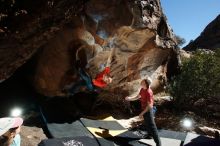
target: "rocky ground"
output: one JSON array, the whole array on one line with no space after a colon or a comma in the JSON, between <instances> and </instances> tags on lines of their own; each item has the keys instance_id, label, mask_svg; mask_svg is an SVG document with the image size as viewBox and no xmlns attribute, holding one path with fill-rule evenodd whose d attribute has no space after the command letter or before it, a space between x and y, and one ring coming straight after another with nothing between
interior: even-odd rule
<instances>
[{"instance_id":1,"label":"rocky ground","mask_svg":"<svg viewBox=\"0 0 220 146\"><path fill-rule=\"evenodd\" d=\"M186 131L195 132L201 134L210 135L208 136L213 136L213 134L207 133L206 132L204 128L204 127L208 127L216 129L220 129L220 124L219 119L207 118L206 118L199 116L192 112L185 112L175 113L171 111L167 110L166 110L159 112L156 117L156 121L159 128L160 127L164 129L170 129L170 130L186 132ZM181 122L184 118L188 118L192 119L194 124L193 125L192 129L184 129L186 128L182 127Z\"/></svg>"},{"instance_id":2,"label":"rocky ground","mask_svg":"<svg viewBox=\"0 0 220 146\"><path fill-rule=\"evenodd\" d=\"M43 128L38 127L22 126L21 133L21 140L22 138L21 146L36 146L42 141L40 140L47 139L46 135L45 135L43 130L41 129Z\"/></svg>"}]
</instances>

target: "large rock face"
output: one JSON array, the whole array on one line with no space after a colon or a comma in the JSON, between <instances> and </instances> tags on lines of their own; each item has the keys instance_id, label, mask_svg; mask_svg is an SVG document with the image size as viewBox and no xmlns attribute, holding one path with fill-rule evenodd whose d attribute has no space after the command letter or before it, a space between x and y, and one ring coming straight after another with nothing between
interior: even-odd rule
<instances>
[{"instance_id":1,"label":"large rock face","mask_svg":"<svg viewBox=\"0 0 220 146\"><path fill-rule=\"evenodd\" d=\"M20 45L21 53L25 57L13 59L12 57L8 64L16 64L9 66L5 64L7 56L1 61L3 65L0 70L0 77L3 80L10 76L14 71L34 54L38 48L38 53L32 81L35 88L39 93L49 96L57 96L62 95L61 89L70 82L75 82L75 77L71 78L72 74L78 75L74 69L76 49L82 48L79 54L83 66L87 68L93 79L100 70L102 65L106 63L107 59L113 48L115 51L111 65L111 74L113 77L113 83L106 89L109 91L114 91L118 89L129 91L131 94L137 91L139 82L143 78L150 75L154 80L152 87L155 91L160 89L166 80L167 67L168 63L176 57L176 43L172 31L166 21L166 17L163 14L159 0L141 0L135 1L113 0L109 1L101 0L90 0L85 3L77 1L70 2L66 1L54 2L50 9L57 8L55 12L48 13L58 20L52 24L48 23L49 26L42 28L41 32L33 32L33 40L29 39L25 46ZM44 18L50 22L51 17ZM63 9L58 9L62 6ZM75 7L76 3L78 7ZM29 53L24 53L29 51Z\"/></svg>"},{"instance_id":2,"label":"large rock face","mask_svg":"<svg viewBox=\"0 0 220 146\"><path fill-rule=\"evenodd\" d=\"M207 25L207 26L198 38L191 42L184 48L182 49L189 51L193 51L197 49L205 49L214 50L218 48L220 48L220 15L218 15L211 23Z\"/></svg>"},{"instance_id":3,"label":"large rock face","mask_svg":"<svg viewBox=\"0 0 220 146\"><path fill-rule=\"evenodd\" d=\"M70 1L66 0L60 1L47 1L41 0L37 1L21 0L17 0L13 1L1 1L0 4L1 5L0 12L0 82L1 82L8 78L21 66L25 63L36 53L38 49L47 44L48 41L54 36L55 36L57 31L61 29L64 24L70 21L70 15L73 16L82 11L79 9L73 9L73 6L79 8L86 2L84 0L80 1L74 0Z\"/></svg>"}]
</instances>

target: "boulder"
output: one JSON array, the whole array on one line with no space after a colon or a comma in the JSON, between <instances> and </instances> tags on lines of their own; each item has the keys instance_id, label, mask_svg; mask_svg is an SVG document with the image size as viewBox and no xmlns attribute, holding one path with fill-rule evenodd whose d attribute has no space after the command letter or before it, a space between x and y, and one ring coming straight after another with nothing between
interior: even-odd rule
<instances>
[{"instance_id":1,"label":"boulder","mask_svg":"<svg viewBox=\"0 0 220 146\"><path fill-rule=\"evenodd\" d=\"M219 139L219 136L220 130L219 129L215 129L210 127L204 126L200 126L202 127L197 127L196 130L198 133L204 134L209 136L216 137L217 139L217 134Z\"/></svg>"},{"instance_id":2,"label":"boulder","mask_svg":"<svg viewBox=\"0 0 220 146\"><path fill-rule=\"evenodd\" d=\"M85 2L84 0L76 2L76 0L71 1L65 0L53 2L40 0L38 1L29 1L24 0L20 1L9 1L11 2L1 1L0 5L3 6L0 12L0 47L0 82L3 82L14 74L16 70L22 66L30 60L38 50L48 43L48 41L55 36L57 31L61 29L64 25L70 21L69 15L74 16L78 13L82 11L81 9L73 9L73 6L80 8Z\"/></svg>"},{"instance_id":3,"label":"boulder","mask_svg":"<svg viewBox=\"0 0 220 146\"><path fill-rule=\"evenodd\" d=\"M75 53L78 48L83 48L80 59L83 63L83 67L87 67L93 79L101 70L103 65L106 64L108 58L114 47L113 60L111 64L111 75L113 78L113 82L106 90L115 92L114 91L120 88L127 91L131 94L135 93L138 89L140 80L148 76L152 77L154 81L151 87L157 91L163 90L162 86L163 86L166 79L166 67L172 53L175 54L175 48L176 44L171 30L161 10L160 3L156 2L152 4L146 0L144 5L138 2L112 1L111 5L106 1L90 0L92 1L87 2L85 8L85 14L81 17L75 17L73 21L78 22L77 28L74 24L71 29L66 28L59 32L57 36L50 41L46 46L38 59L37 74L34 75L36 81L34 85L39 93L49 96L53 96L62 95L61 90L67 82L62 82L69 70L74 69L74 65ZM142 14L151 20L150 22L144 22L141 14L149 3L154 9L151 16L147 13ZM72 48L72 53L68 52Z\"/></svg>"},{"instance_id":4,"label":"boulder","mask_svg":"<svg viewBox=\"0 0 220 146\"><path fill-rule=\"evenodd\" d=\"M28 40L23 43L24 47L18 43L9 43L15 45L23 51L19 52L24 59L12 58L8 61L10 65L4 64L8 59L6 54L2 61L3 66L0 70L0 75L2 80L8 78L18 68L35 54L36 57L31 80L34 87L38 93L48 96L63 96L62 90L65 85L76 81L79 76L75 68L76 52L80 47L79 56L83 68L85 66L93 79L101 70L101 66L105 65L109 55L113 49L115 50L111 64L111 75L113 78L113 82L106 90L113 93L126 91L130 94L134 94L138 91L140 80L149 76L153 79L152 87L155 92L162 91L167 79L167 73L171 74L178 64L176 59L177 57L176 41L172 30L168 24L165 16L162 11L161 5L159 0L152 1L150 0L133 0L129 1L117 0L106 1L102 0L72 1L63 0L58 2L50 3L49 6L42 3L42 12L48 13L42 21L42 24L48 24L44 27L38 29L30 34L24 30L27 35ZM41 25L41 16L38 21ZM50 20L55 24L49 24ZM17 48L12 45L11 48ZM8 39L12 42L14 40ZM51 11L46 11L48 9ZM12 55L13 53L10 49Z\"/></svg>"},{"instance_id":5,"label":"boulder","mask_svg":"<svg viewBox=\"0 0 220 146\"><path fill-rule=\"evenodd\" d=\"M199 113L202 114L204 114L204 111L199 110L200 109L205 107L205 112L209 114L209 116L212 116L216 118L219 118L220 116L219 112L220 110L218 97L214 98L214 97L210 98L201 98L196 101L193 106L194 107L193 109Z\"/></svg>"}]
</instances>

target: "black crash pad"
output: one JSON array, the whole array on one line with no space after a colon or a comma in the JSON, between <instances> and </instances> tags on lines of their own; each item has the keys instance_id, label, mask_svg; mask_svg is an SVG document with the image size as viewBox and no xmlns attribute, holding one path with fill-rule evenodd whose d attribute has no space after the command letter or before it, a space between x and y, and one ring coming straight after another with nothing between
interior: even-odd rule
<instances>
[{"instance_id":1,"label":"black crash pad","mask_svg":"<svg viewBox=\"0 0 220 146\"><path fill-rule=\"evenodd\" d=\"M188 133L185 140L183 145L186 146L220 146L220 140L212 138L207 137L200 135L199 135L192 133Z\"/></svg>"},{"instance_id":2,"label":"black crash pad","mask_svg":"<svg viewBox=\"0 0 220 146\"><path fill-rule=\"evenodd\" d=\"M94 120L83 118L80 119L81 121L84 125L86 127L101 128L111 130L125 130L125 128L120 125L117 121L110 121L98 120Z\"/></svg>"},{"instance_id":3,"label":"black crash pad","mask_svg":"<svg viewBox=\"0 0 220 146\"><path fill-rule=\"evenodd\" d=\"M75 137L84 136L93 137L93 135L82 125L80 121L76 120L78 121L76 121L72 123L64 123L60 124L56 123L51 123L47 124L47 127L50 134L53 138L57 138L70 137Z\"/></svg>"},{"instance_id":4,"label":"black crash pad","mask_svg":"<svg viewBox=\"0 0 220 146\"><path fill-rule=\"evenodd\" d=\"M168 138L175 139L183 141L185 141L185 140L187 133L174 131L166 130L158 130L158 133L160 137Z\"/></svg>"},{"instance_id":5,"label":"black crash pad","mask_svg":"<svg viewBox=\"0 0 220 146\"><path fill-rule=\"evenodd\" d=\"M96 139L84 136L83 137L79 137L65 138L49 139L41 141L39 145L38 143L38 146L99 146L99 145L96 140Z\"/></svg>"}]
</instances>

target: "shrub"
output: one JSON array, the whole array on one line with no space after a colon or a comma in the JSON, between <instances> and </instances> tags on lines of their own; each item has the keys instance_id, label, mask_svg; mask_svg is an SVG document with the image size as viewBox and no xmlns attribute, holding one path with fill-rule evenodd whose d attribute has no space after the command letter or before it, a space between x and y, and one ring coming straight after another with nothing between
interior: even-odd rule
<instances>
[{"instance_id":1,"label":"shrub","mask_svg":"<svg viewBox=\"0 0 220 146\"><path fill-rule=\"evenodd\" d=\"M177 43L177 44L179 47L186 43L186 40L178 35L175 35L175 36Z\"/></svg>"},{"instance_id":2,"label":"shrub","mask_svg":"<svg viewBox=\"0 0 220 146\"><path fill-rule=\"evenodd\" d=\"M218 50L214 53L209 53L201 51L197 51L191 58L184 61L182 66L181 69L181 73L173 78L170 84L170 92L171 94L174 98L174 102L176 106L177 107L181 109L181 108L188 107L192 106L195 102L201 98L206 99L212 97L216 97L220 95L220 50Z\"/></svg>"}]
</instances>

